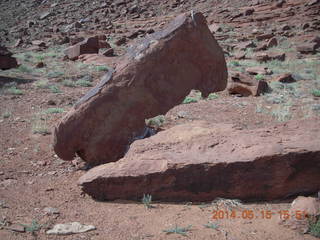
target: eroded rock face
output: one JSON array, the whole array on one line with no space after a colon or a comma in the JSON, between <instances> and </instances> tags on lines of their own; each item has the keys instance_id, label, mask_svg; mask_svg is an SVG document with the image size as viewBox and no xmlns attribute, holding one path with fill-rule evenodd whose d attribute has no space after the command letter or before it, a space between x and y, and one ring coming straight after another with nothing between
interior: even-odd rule
<instances>
[{"instance_id":1,"label":"eroded rock face","mask_svg":"<svg viewBox=\"0 0 320 240\"><path fill-rule=\"evenodd\" d=\"M2 70L6 70L12 68L14 68L18 66L18 64L15 58L13 56L12 58L12 53L6 48L2 46L0 46L0 69Z\"/></svg>"},{"instance_id":2,"label":"eroded rock face","mask_svg":"<svg viewBox=\"0 0 320 240\"><path fill-rule=\"evenodd\" d=\"M131 47L126 55L116 69L114 73L110 72L104 76L100 83L86 94L67 115L55 129L54 138L54 150L61 159L72 160L76 153L83 159L93 165L115 161L122 157L128 148L128 144L138 135L142 133L145 126L145 119L166 113L169 109L182 102L185 96L189 94L191 89L198 89L205 96L212 92L219 91L225 89L227 82L227 71L223 52L210 32L205 19L201 13L180 15L162 31L153 34Z\"/></svg>"},{"instance_id":3,"label":"eroded rock face","mask_svg":"<svg viewBox=\"0 0 320 240\"><path fill-rule=\"evenodd\" d=\"M139 199L146 193L151 194L153 199L169 201L211 201L217 197L247 200L266 200L281 199L300 194L316 193L320 188L320 125L319 118L297 122L290 122L269 128L249 130L242 130L229 124L211 125L205 122L197 122L179 125L148 138L134 142L125 157L117 162L101 165L90 170L80 178L79 183L85 192L97 199L103 200L126 199Z\"/></svg>"}]
</instances>

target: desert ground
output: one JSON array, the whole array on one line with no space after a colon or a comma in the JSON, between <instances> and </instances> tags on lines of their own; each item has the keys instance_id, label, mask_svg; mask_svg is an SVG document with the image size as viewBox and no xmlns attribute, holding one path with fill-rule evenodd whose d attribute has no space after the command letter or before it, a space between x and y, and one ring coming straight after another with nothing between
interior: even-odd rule
<instances>
[{"instance_id":1,"label":"desert ground","mask_svg":"<svg viewBox=\"0 0 320 240\"><path fill-rule=\"evenodd\" d=\"M301 232L294 226L280 224L284 211L288 211L296 195L270 200L256 200L215 198L210 201L167 201L161 200L143 201L143 193L139 200L123 199L108 201L99 201L83 191L77 181L92 167L79 157L71 161L60 159L53 149L54 128L82 96L98 83L104 75L119 64L128 47L149 34L161 30L177 15L195 10L203 14L213 35L223 50L228 70L228 82L232 83L232 76L238 76L244 83L240 87L228 88L203 98L195 88L182 102L171 109L164 115L156 118L156 130L162 133L176 126L204 121L212 125L224 123L248 131L284 126L295 121L311 121L320 128L320 1L302 0L272 1L268 0L252 1L197 0L173 1L89 1L77 0L72 2L63 0L41 1L0 1L0 43L10 51L18 62L18 66L0 71L0 239L65 239L70 240L83 239L94 240L121 239L125 240L152 239L218 239L233 240L276 239L280 240L303 239L317 239L309 231ZM99 54L88 54L75 60L67 59L64 49L95 35L105 35L107 44L99 50ZM92 231L67 235L50 235L46 233L54 224L75 222L96 227ZM269 90L257 94L260 81L267 84ZM305 196L317 197L317 192L308 192ZM319 158L318 163L314 168L319 170L318 181L320 177ZM100 54L111 48L113 53ZM254 85L245 83L248 78ZM265 217L266 212L270 212L272 216ZM248 212L253 213L253 217L248 216Z\"/></svg>"}]
</instances>

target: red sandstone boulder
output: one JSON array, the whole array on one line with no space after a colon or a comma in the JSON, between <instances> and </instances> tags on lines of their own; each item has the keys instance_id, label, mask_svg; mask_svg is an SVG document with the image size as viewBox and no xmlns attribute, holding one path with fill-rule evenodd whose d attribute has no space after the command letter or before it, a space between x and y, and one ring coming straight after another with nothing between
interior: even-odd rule
<instances>
[{"instance_id":1,"label":"red sandstone boulder","mask_svg":"<svg viewBox=\"0 0 320 240\"><path fill-rule=\"evenodd\" d=\"M143 133L146 119L165 113L174 106L181 103L191 89L199 89L205 97L212 92L219 91L225 89L227 82L227 70L223 52L208 28L206 21L201 13L184 14L177 17L163 30L148 36L131 47L114 72L108 72L97 86L88 92L62 120L56 127L54 133L54 150L61 159L71 160L77 155L92 165L96 165L108 162L116 161L123 156L128 149L131 142Z\"/></svg>"},{"instance_id":2,"label":"red sandstone boulder","mask_svg":"<svg viewBox=\"0 0 320 240\"><path fill-rule=\"evenodd\" d=\"M239 94L242 96L260 96L260 95L269 91L269 87L267 82L263 80L257 80L252 77L252 76L248 75L238 72L232 72L230 75L230 80L228 84L227 89L230 94Z\"/></svg>"},{"instance_id":3,"label":"red sandstone boulder","mask_svg":"<svg viewBox=\"0 0 320 240\"><path fill-rule=\"evenodd\" d=\"M68 58L72 60L76 60L80 55L87 54L96 54L98 53L100 48L110 48L110 45L106 42L106 38L105 35L100 35L98 36L90 37L65 49L64 53L68 56Z\"/></svg>"},{"instance_id":4,"label":"red sandstone boulder","mask_svg":"<svg viewBox=\"0 0 320 240\"><path fill-rule=\"evenodd\" d=\"M168 201L210 201L218 197L245 200L266 200L283 199L300 194L310 194L318 192L320 188L320 138L320 118L307 120L289 122L268 128L245 130L237 128L230 124L212 124L205 122L195 122L175 126L146 139L135 141L124 158L114 163L109 163L93 168L80 178L79 183L84 191L93 197L100 200L129 199L140 199L142 195L147 193L152 195L152 199Z\"/></svg>"},{"instance_id":5,"label":"red sandstone boulder","mask_svg":"<svg viewBox=\"0 0 320 240\"><path fill-rule=\"evenodd\" d=\"M285 61L286 55L284 52L280 51L278 52L260 52L256 54L255 55L255 59L259 62L265 62L273 60Z\"/></svg>"}]
</instances>

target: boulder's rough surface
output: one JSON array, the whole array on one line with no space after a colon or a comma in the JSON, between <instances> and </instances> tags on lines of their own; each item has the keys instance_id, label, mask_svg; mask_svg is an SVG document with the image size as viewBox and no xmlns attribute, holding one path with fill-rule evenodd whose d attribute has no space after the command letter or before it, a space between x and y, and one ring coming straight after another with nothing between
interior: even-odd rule
<instances>
[{"instance_id":1,"label":"boulder's rough surface","mask_svg":"<svg viewBox=\"0 0 320 240\"><path fill-rule=\"evenodd\" d=\"M143 40L138 42L129 49L126 55L114 72L108 72L97 86L91 90L80 100L55 129L54 138L54 149L58 156L65 160L72 160L77 153L82 159L93 165L115 161L122 157L127 150L130 143L143 132L145 125L145 119L166 113L169 109L182 102L185 96L189 94L191 89L199 89L205 97L212 92L224 90L227 83L227 71L223 52L208 28L205 19L201 13L179 15L162 31L149 35Z\"/></svg>"},{"instance_id":2,"label":"boulder's rough surface","mask_svg":"<svg viewBox=\"0 0 320 240\"><path fill-rule=\"evenodd\" d=\"M277 125L269 128L242 130L229 124L212 125L202 121L180 125L161 132L149 138L134 142L125 157L117 162L101 165L90 170L80 178L79 183L84 191L97 199L103 200L126 199L140 199L144 193L152 194L153 199L169 201L210 201L217 197L247 200L269 200L286 198L302 193L306 194L318 192L320 185L320 123L318 118L304 121L295 121Z\"/></svg>"},{"instance_id":3,"label":"boulder's rough surface","mask_svg":"<svg viewBox=\"0 0 320 240\"><path fill-rule=\"evenodd\" d=\"M17 67L19 65L14 57L12 57L12 53L6 48L2 46L0 46L0 69L4 70Z\"/></svg>"}]
</instances>

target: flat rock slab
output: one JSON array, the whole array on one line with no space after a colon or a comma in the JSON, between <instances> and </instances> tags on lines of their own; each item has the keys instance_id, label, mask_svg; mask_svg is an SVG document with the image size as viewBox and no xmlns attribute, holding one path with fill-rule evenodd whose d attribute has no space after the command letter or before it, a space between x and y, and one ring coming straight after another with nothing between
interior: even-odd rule
<instances>
[{"instance_id":1,"label":"flat rock slab","mask_svg":"<svg viewBox=\"0 0 320 240\"><path fill-rule=\"evenodd\" d=\"M65 160L71 160L77 155L90 164L95 165L116 161L123 157L131 142L141 134L145 127L145 120L165 113L176 105L180 104L192 89L200 90L204 96L216 91L224 90L227 84L227 69L223 52L208 28L205 18L201 13L191 13L178 16L163 30L155 33L142 40L137 42L132 46L116 68L114 72L109 72L96 87L89 91L62 120L56 127L54 133L54 150L59 157Z\"/></svg>"},{"instance_id":2,"label":"flat rock slab","mask_svg":"<svg viewBox=\"0 0 320 240\"><path fill-rule=\"evenodd\" d=\"M228 124L211 125L205 122L197 122L179 125L148 138L134 142L126 156L117 162L106 164L93 168L80 178L79 183L84 191L93 197L100 200L130 199L137 200L144 194L152 194L152 199L167 201L210 201L218 197L245 200L266 200L283 199L300 194L308 194L317 192L320 188L320 118L311 120L295 121L277 125L271 128L266 128L250 130L243 130Z\"/></svg>"},{"instance_id":3,"label":"flat rock slab","mask_svg":"<svg viewBox=\"0 0 320 240\"><path fill-rule=\"evenodd\" d=\"M52 234L57 235L67 235L81 233L82 233L97 229L96 228L96 227L92 225L84 225L78 222L73 222L69 223L63 224L58 224L54 225L54 227L46 232L47 234L52 235Z\"/></svg>"}]
</instances>

